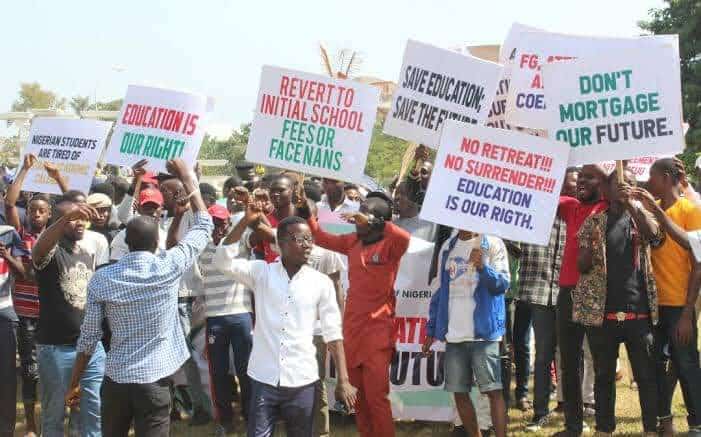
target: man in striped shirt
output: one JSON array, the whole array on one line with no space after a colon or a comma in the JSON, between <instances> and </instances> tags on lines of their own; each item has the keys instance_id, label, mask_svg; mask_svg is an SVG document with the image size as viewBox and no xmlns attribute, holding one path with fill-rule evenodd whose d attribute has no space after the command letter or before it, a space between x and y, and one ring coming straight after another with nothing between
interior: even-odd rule
<instances>
[{"instance_id":1,"label":"man in striped shirt","mask_svg":"<svg viewBox=\"0 0 701 437\"><path fill-rule=\"evenodd\" d=\"M22 375L22 397L24 405L26 428L26 436L38 435L35 414L35 406L37 399L38 370L36 346L36 336L39 314L39 300L38 289L31 266L31 257L27 255L21 259L26 272L25 276L16 278L13 293L14 308L19 320L19 326L17 340L17 345L21 363ZM5 201L5 212L8 225L12 226L19 234L26 249L30 253L39 235L44 231L51 216L51 204L47 195L41 194L34 195L29 201L27 207L27 220L22 221L16 205L21 193L21 188L29 170L36 162L34 155L28 154L24 158L23 164L16 176L14 182L9 186Z\"/></svg>"},{"instance_id":2,"label":"man in striped shirt","mask_svg":"<svg viewBox=\"0 0 701 437\"><path fill-rule=\"evenodd\" d=\"M218 271L213 264L213 258L219 243L226 235L231 224L230 214L226 207L216 204L208 208L214 224L211 239L199 259L199 265L203 280L202 282L206 305L206 321L207 353L209 361L211 395L215 408L216 418L218 422L217 435L233 432L232 385L229 373L229 352L233 349L236 372L241 390L242 408L242 417L247 418L250 382L247 373L248 362L252 347L252 316L253 308L250 290L240 283ZM240 243L241 248L245 251L245 244Z\"/></svg>"}]
</instances>

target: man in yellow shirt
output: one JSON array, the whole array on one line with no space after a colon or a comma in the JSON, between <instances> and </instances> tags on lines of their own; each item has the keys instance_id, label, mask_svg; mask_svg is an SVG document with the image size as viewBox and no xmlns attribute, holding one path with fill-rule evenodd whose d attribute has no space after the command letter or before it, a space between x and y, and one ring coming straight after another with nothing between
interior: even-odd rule
<instances>
[{"instance_id":1,"label":"man in yellow shirt","mask_svg":"<svg viewBox=\"0 0 701 437\"><path fill-rule=\"evenodd\" d=\"M701 372L697 342L697 330L695 304L701 284L701 264L694 262L686 232L701 229L701 210L681 195L681 181L684 176L683 171L672 158L664 158L656 161L650 169L649 192L636 188L635 195L655 216L666 233L666 238L660 246L652 250L652 264L659 295L659 322L655 330L655 339L657 354L660 423L664 436L673 435L671 404L674 387L667 378L667 365L670 360L680 382L688 416L689 436L701 436ZM660 201L655 201L652 196Z\"/></svg>"}]
</instances>

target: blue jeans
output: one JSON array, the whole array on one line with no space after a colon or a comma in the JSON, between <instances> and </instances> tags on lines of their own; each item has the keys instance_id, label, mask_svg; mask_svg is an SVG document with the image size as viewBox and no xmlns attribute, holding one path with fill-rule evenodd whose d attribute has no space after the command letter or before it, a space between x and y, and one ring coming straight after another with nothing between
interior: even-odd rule
<instances>
[{"instance_id":1,"label":"blue jeans","mask_svg":"<svg viewBox=\"0 0 701 437\"><path fill-rule=\"evenodd\" d=\"M218 421L223 424L231 424L233 419L233 410L231 405L233 398L231 378L229 374L229 352L233 349L236 372L241 390L242 416L247 419L250 393L250 385L247 368L252 346L252 317L250 313L242 313L207 318L206 324L207 344L207 352L209 359L211 383L211 388Z\"/></svg>"},{"instance_id":2,"label":"blue jeans","mask_svg":"<svg viewBox=\"0 0 701 437\"><path fill-rule=\"evenodd\" d=\"M187 380L188 385L187 390L190 396L193 408L192 414L210 414L210 402L207 394L203 388L198 367L196 361L191 357L194 352L194 347L192 344L192 339L197 332L191 329L192 307L192 302L187 302L179 301L178 308L179 319L184 337L190 351L191 355L183 365L183 369Z\"/></svg>"},{"instance_id":3,"label":"blue jeans","mask_svg":"<svg viewBox=\"0 0 701 437\"><path fill-rule=\"evenodd\" d=\"M75 346L63 345L48 345L38 344L37 349L37 355L39 368L40 386L42 433L43 437L64 437L64 428L65 410L64 397L69 387L73 368L77 353ZM105 351L99 342L84 372L80 382L81 392L80 409L71 409L71 426L77 426L78 435L97 437L101 436L100 401L100 390L105 368Z\"/></svg>"},{"instance_id":4,"label":"blue jeans","mask_svg":"<svg viewBox=\"0 0 701 437\"><path fill-rule=\"evenodd\" d=\"M528 381L530 374L530 341L532 321L532 313L530 305L526 302L516 300L515 305L513 331L512 337L514 356L516 385L515 390L515 396L516 400L528 397Z\"/></svg>"}]
</instances>

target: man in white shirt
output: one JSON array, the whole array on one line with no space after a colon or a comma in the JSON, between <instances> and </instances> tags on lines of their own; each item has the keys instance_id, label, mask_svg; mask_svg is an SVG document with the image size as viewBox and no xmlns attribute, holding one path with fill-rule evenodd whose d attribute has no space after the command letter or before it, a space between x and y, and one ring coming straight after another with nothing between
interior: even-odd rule
<instances>
[{"instance_id":1,"label":"man in white shirt","mask_svg":"<svg viewBox=\"0 0 701 437\"><path fill-rule=\"evenodd\" d=\"M342 181L336 180L334 179L324 178L322 182L322 186L324 193L321 201L317 203L317 207L321 210L325 210L341 214L345 213L358 212L360 205L358 202L353 201L346 196L344 188L346 184Z\"/></svg>"},{"instance_id":2,"label":"man in white shirt","mask_svg":"<svg viewBox=\"0 0 701 437\"><path fill-rule=\"evenodd\" d=\"M357 391L350 383L343 349L341 319L333 285L330 279L307 265L313 244L311 232L305 220L295 216L286 218L279 223L276 231L281 258L269 264L264 261L249 261L237 258L240 238L248 225L259 219L262 210L249 203L243 219L236 225L217 250L214 261L215 266L253 291L256 304L256 322L253 335L254 341L247 372L251 380L251 404L248 422L248 436L263 437L271 436L278 418L285 422L287 435L294 437L312 437L313 429L315 387L320 382L313 339L315 321L319 318L324 339L333 358L338 372L336 397L350 407L356 403Z\"/></svg>"},{"instance_id":3,"label":"man in white shirt","mask_svg":"<svg viewBox=\"0 0 701 437\"><path fill-rule=\"evenodd\" d=\"M161 218L163 207L163 197L160 191L154 188L147 188L138 193L139 198L138 201L137 211L140 216L146 216L153 217L157 222ZM126 229L123 229L115 236L111 244L110 260L117 261L130 252L126 240ZM167 234L159 225L159 250L165 250L166 246Z\"/></svg>"}]
</instances>

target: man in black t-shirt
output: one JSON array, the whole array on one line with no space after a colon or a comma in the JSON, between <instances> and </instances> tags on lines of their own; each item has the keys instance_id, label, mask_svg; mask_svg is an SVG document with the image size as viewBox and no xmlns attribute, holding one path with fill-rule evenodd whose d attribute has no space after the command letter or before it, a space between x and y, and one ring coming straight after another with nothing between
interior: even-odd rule
<instances>
[{"instance_id":1,"label":"man in black t-shirt","mask_svg":"<svg viewBox=\"0 0 701 437\"><path fill-rule=\"evenodd\" d=\"M573 321L585 324L594 364L595 380L596 428L603 435L611 435L615 429L615 386L616 364L620 342L625 344L638 387L645 435L656 435L658 405L652 327L658 320L657 292L650 259L650 246L660 243L661 235L657 221L629 196L635 183L632 173L625 173L625 183L619 183L615 172L608 178L608 196L610 203L608 209L586 219L578 234L579 249L577 263L581 275L573 294Z\"/></svg>"},{"instance_id":2,"label":"man in black t-shirt","mask_svg":"<svg viewBox=\"0 0 701 437\"><path fill-rule=\"evenodd\" d=\"M39 291L40 309L37 343L41 398L42 435L49 437L64 435L63 428L65 412L64 396L67 391L76 355L76 343L79 336L87 294L87 285L95 269L95 255L88 252L76 243L83 238L87 223L96 213L88 204L77 204L66 198L59 198L56 202L54 216L56 221L42 233L33 248L32 257ZM104 372L105 352L99 344L80 383L82 393L80 409L70 411L74 416L71 421L81 436L99 436L101 431L100 418L100 389Z\"/></svg>"}]
</instances>

